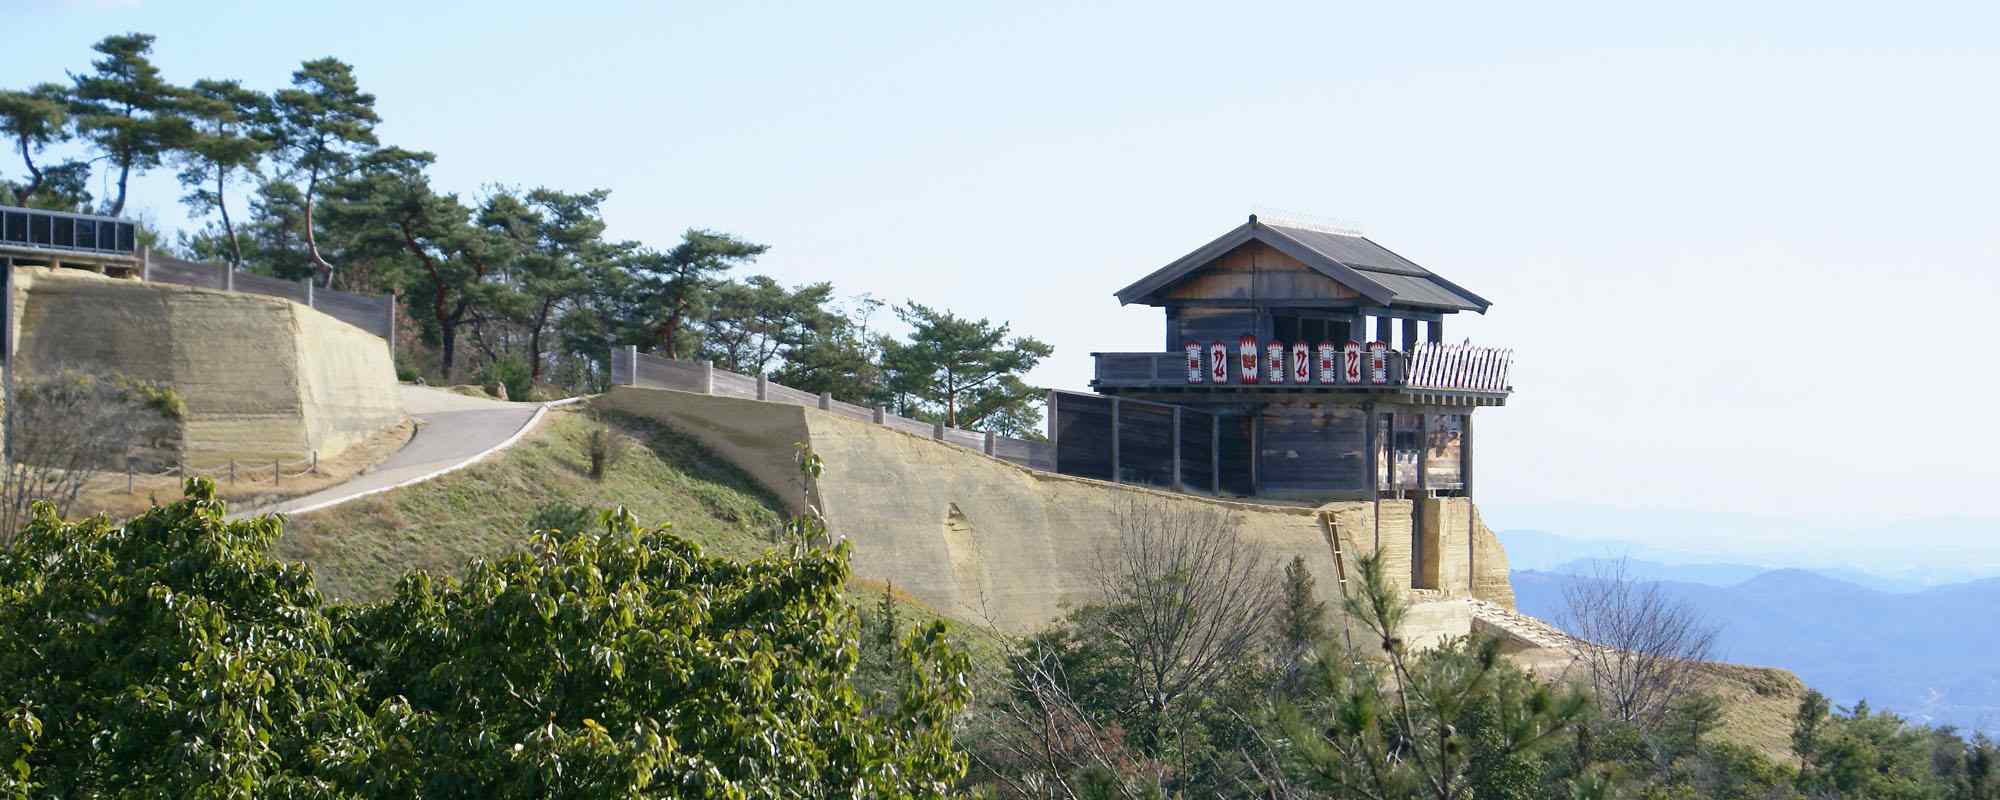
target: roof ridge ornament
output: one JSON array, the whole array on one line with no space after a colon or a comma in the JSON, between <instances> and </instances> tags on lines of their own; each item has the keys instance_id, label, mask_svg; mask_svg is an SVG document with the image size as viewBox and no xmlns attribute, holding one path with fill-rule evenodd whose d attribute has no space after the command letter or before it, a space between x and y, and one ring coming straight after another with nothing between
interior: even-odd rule
<instances>
[{"instance_id":1,"label":"roof ridge ornament","mask_svg":"<svg viewBox=\"0 0 2000 800\"><path fill-rule=\"evenodd\" d=\"M1264 207L1258 207L1250 216L1250 222L1309 230L1328 234L1352 237L1366 237L1360 225L1348 220Z\"/></svg>"}]
</instances>

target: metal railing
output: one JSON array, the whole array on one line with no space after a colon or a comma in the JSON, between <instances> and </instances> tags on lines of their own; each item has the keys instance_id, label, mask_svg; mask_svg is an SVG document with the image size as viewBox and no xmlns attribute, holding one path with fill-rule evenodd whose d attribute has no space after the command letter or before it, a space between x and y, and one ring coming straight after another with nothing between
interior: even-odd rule
<instances>
[{"instance_id":1,"label":"metal railing","mask_svg":"<svg viewBox=\"0 0 2000 800\"><path fill-rule=\"evenodd\" d=\"M1509 374L1513 350L1458 344L1420 344L1410 351L1383 350L1379 374L1372 360L1374 355L1366 347L1358 353L1359 363L1351 370L1345 362L1349 354L1343 347L1328 354L1315 347L1308 351L1306 363L1301 367L1291 346L1284 347L1274 369L1267 343L1261 343L1257 352L1249 355L1257 379L1246 379L1242 368L1245 355L1240 347L1225 347L1223 363L1218 370L1212 346L1203 345L1197 358L1184 353L1091 353L1096 363L1092 386L1111 388L1176 388L1229 387L1233 389L1335 388L1363 390L1392 388L1503 394L1510 392Z\"/></svg>"},{"instance_id":2,"label":"metal railing","mask_svg":"<svg viewBox=\"0 0 2000 800\"><path fill-rule=\"evenodd\" d=\"M4 206L0 206L0 244L26 248L101 254L120 254L131 255L137 252L136 229L134 222L105 216Z\"/></svg>"}]
</instances>

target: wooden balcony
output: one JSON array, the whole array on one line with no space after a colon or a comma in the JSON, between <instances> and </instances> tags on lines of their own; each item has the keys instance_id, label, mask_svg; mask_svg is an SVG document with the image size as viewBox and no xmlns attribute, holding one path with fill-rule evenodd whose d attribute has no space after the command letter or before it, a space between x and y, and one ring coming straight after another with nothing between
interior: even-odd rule
<instances>
[{"instance_id":1,"label":"wooden balcony","mask_svg":"<svg viewBox=\"0 0 2000 800\"><path fill-rule=\"evenodd\" d=\"M1387 350L1379 372L1365 350L1359 371L1344 370L1344 352L1335 352L1332 364L1319 363L1316 353L1307 365L1305 381L1296 380L1300 371L1288 347L1282 360L1282 380L1272 380L1270 363L1260 358L1257 381L1246 381L1239 366L1240 350L1230 347L1220 382L1209 351L1204 347L1197 372L1186 353L1093 353L1096 368L1091 387L1104 394L1248 394L1271 395L1312 393L1387 394L1410 400L1451 405L1502 405L1512 390L1509 378L1512 350L1464 345L1422 344L1409 351Z\"/></svg>"}]
</instances>

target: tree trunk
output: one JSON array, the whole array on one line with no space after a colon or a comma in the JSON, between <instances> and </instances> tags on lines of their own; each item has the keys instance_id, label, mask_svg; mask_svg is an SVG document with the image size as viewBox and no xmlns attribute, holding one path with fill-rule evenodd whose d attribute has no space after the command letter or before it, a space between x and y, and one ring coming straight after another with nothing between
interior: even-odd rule
<instances>
[{"instance_id":1,"label":"tree trunk","mask_svg":"<svg viewBox=\"0 0 2000 800\"><path fill-rule=\"evenodd\" d=\"M679 355L676 344L681 323L681 312L677 310L670 313L662 328L661 334L662 338L661 346L668 359L678 359Z\"/></svg>"},{"instance_id":2,"label":"tree trunk","mask_svg":"<svg viewBox=\"0 0 2000 800\"><path fill-rule=\"evenodd\" d=\"M28 202L28 198L37 193L43 184L44 178L42 171L33 163L30 145L27 136L19 137L20 150L24 163L30 175L30 181L21 196L17 200L25 206Z\"/></svg>"},{"instance_id":3,"label":"tree trunk","mask_svg":"<svg viewBox=\"0 0 2000 800\"><path fill-rule=\"evenodd\" d=\"M310 259L325 276L325 288L332 288L333 268L321 255L317 246L314 220L315 198L317 182L317 168L309 174L308 184L304 198L304 223L306 239Z\"/></svg>"},{"instance_id":4,"label":"tree trunk","mask_svg":"<svg viewBox=\"0 0 2000 800\"><path fill-rule=\"evenodd\" d=\"M530 339L531 377L531 383L540 383L542 376L542 336L555 301L551 299L544 302L538 314Z\"/></svg>"},{"instance_id":5,"label":"tree trunk","mask_svg":"<svg viewBox=\"0 0 2000 800\"><path fill-rule=\"evenodd\" d=\"M217 190L216 200L231 250L231 270L240 270L242 265L242 256L240 244L227 209L224 191L226 183L226 168L218 165Z\"/></svg>"},{"instance_id":6,"label":"tree trunk","mask_svg":"<svg viewBox=\"0 0 2000 800\"><path fill-rule=\"evenodd\" d=\"M121 165L120 174L118 182L117 198L110 211L109 216L117 217L121 214L126 202L128 185L131 168L130 162L128 161Z\"/></svg>"},{"instance_id":7,"label":"tree trunk","mask_svg":"<svg viewBox=\"0 0 2000 800\"><path fill-rule=\"evenodd\" d=\"M441 315L439 319L441 350L440 355L442 372L446 383L450 384L453 379L452 373L454 367L457 330L457 324L455 320L449 320Z\"/></svg>"}]
</instances>

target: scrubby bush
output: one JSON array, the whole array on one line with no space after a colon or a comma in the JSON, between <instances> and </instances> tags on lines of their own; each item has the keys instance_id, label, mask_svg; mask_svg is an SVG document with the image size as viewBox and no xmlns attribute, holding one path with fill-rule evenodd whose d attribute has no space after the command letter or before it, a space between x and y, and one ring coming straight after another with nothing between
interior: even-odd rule
<instances>
[{"instance_id":1,"label":"scrubby bush","mask_svg":"<svg viewBox=\"0 0 2000 800\"><path fill-rule=\"evenodd\" d=\"M123 377L105 377L67 370L53 375L19 381L9 415L11 460L0 480L0 545L4 545L28 517L32 504L45 501L53 504L56 514L66 514L90 478L102 469L123 469L128 458L152 457L171 460L178 449L178 421L186 415L186 404L172 388Z\"/></svg>"},{"instance_id":2,"label":"scrubby bush","mask_svg":"<svg viewBox=\"0 0 2000 800\"><path fill-rule=\"evenodd\" d=\"M625 454L629 446L629 441L619 433L607 427L596 427L587 434L586 447L590 460L589 475L594 480L602 480L607 473Z\"/></svg>"}]
</instances>

